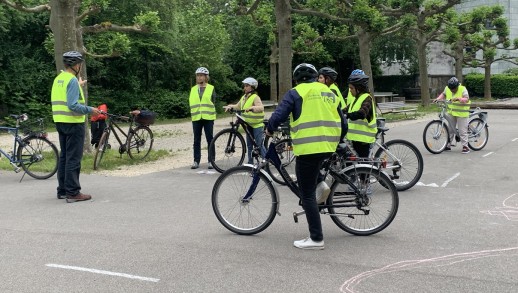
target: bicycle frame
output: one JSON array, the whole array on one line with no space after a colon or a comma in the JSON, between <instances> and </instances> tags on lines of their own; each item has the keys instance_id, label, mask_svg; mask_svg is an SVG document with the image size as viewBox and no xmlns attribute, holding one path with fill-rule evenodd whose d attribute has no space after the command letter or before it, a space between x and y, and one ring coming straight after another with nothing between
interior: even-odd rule
<instances>
[{"instance_id":1,"label":"bicycle frame","mask_svg":"<svg viewBox=\"0 0 518 293\"><path fill-rule=\"evenodd\" d=\"M13 167L18 168L20 168L16 165L22 161L16 158L16 151L19 145L23 144L23 140L21 136L19 136L19 125L17 120L17 126L15 127L8 127L0 126L0 131L5 131L13 135L14 139L13 146L13 148L11 152L7 151L4 151L4 150L0 148L0 153L8 159L10 163Z\"/></svg>"},{"instance_id":2,"label":"bicycle frame","mask_svg":"<svg viewBox=\"0 0 518 293\"><path fill-rule=\"evenodd\" d=\"M104 131L108 131L109 133L113 133L116 139L120 145L119 149L119 153L122 155L126 150L127 141L129 134L133 132L133 119L129 118L130 117L116 115L107 113L108 114L110 118ZM127 133L115 122L114 118L128 119L130 123L129 128ZM116 130L116 129L120 132L121 136L120 138ZM124 144L121 138L122 137L126 138L125 139Z\"/></svg>"}]
</instances>

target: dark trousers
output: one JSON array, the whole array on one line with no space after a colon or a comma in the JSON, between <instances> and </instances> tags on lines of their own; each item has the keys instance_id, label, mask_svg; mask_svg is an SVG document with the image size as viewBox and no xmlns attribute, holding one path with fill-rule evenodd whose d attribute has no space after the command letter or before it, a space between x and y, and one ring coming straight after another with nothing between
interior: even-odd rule
<instances>
[{"instance_id":1,"label":"dark trousers","mask_svg":"<svg viewBox=\"0 0 518 293\"><path fill-rule=\"evenodd\" d=\"M213 138L213 134L214 120L207 120L201 119L197 121L192 121L193 131L194 135L193 152L195 162L200 163L201 157L201 141L202 129L204 132L208 147ZM209 158L211 155L209 152Z\"/></svg>"},{"instance_id":2,"label":"dark trousers","mask_svg":"<svg viewBox=\"0 0 518 293\"><path fill-rule=\"evenodd\" d=\"M357 153L360 158L365 158L369 156L369 153L371 148L371 144L369 143L362 142L356 141L352 141L352 144L354 149Z\"/></svg>"},{"instance_id":3,"label":"dark trousers","mask_svg":"<svg viewBox=\"0 0 518 293\"><path fill-rule=\"evenodd\" d=\"M295 166L296 175L299 187L299 193L303 208L305 212L311 239L314 241L323 241L323 235L320 215L316 199L316 191L317 181L323 161L330 157L331 153L322 153L320 154L302 155L296 157L296 168Z\"/></svg>"},{"instance_id":4,"label":"dark trousers","mask_svg":"<svg viewBox=\"0 0 518 293\"><path fill-rule=\"evenodd\" d=\"M81 187L79 182L79 178L83 153L83 147L85 136L85 127L83 123L61 123L56 123L56 128L59 135L60 151L57 176L58 182L57 194L60 195L74 196L80 193Z\"/></svg>"},{"instance_id":5,"label":"dark trousers","mask_svg":"<svg viewBox=\"0 0 518 293\"><path fill-rule=\"evenodd\" d=\"M97 120L99 121L94 121L90 122L91 136L91 144L97 147L101 137L104 132L104 130L106 127L106 121L104 120Z\"/></svg>"}]
</instances>

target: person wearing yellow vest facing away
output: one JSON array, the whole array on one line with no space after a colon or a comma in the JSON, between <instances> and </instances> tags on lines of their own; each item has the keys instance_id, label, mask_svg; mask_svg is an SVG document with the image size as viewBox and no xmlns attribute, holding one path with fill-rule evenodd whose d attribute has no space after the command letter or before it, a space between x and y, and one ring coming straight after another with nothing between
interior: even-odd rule
<instances>
[{"instance_id":1,"label":"person wearing yellow vest facing away","mask_svg":"<svg viewBox=\"0 0 518 293\"><path fill-rule=\"evenodd\" d=\"M196 76L196 85L191 88L189 99L193 130L194 137L193 148L194 161L190 169L195 169L199 168L201 157L201 140L202 130L204 131L207 145L209 145L213 138L214 121L216 117L215 103L216 95L213 85L208 84L209 78L209 72L207 68L203 67L199 67L195 72ZM212 169L212 166L209 160L208 169ZM211 156L210 152L207 156Z\"/></svg>"},{"instance_id":2,"label":"person wearing yellow vest facing away","mask_svg":"<svg viewBox=\"0 0 518 293\"><path fill-rule=\"evenodd\" d=\"M260 147L260 154L263 158L267 152L263 144L264 112L264 107L260 98L257 94L258 81L252 77L248 77L242 81L243 85L244 94L238 103L225 106L225 111L229 111L231 109L242 111L242 115L247 123L250 124L249 130L253 135L254 142ZM252 152L253 148L252 138L247 135L248 164L253 164Z\"/></svg>"},{"instance_id":3,"label":"person wearing yellow vest facing away","mask_svg":"<svg viewBox=\"0 0 518 293\"><path fill-rule=\"evenodd\" d=\"M376 118L376 114L373 100L370 95L368 86L369 76L362 74L351 74L348 79L350 96L347 102L347 112L348 126L347 139L351 142L354 149L357 153L359 157L369 157L370 149L376 138L377 129Z\"/></svg>"},{"instance_id":4,"label":"person wearing yellow vest facing away","mask_svg":"<svg viewBox=\"0 0 518 293\"><path fill-rule=\"evenodd\" d=\"M457 127L459 132L461 143L463 147L462 153L466 154L470 152L468 145L468 125L470 105L471 103L468 92L465 86L461 85L456 77L452 77L448 82L443 92L437 97L436 101L444 100L451 102L448 106L448 115L446 116L450 129L450 136L448 145L446 146L446 150L451 150L451 148L456 141L455 132L453 127Z\"/></svg>"},{"instance_id":5,"label":"person wearing yellow vest facing away","mask_svg":"<svg viewBox=\"0 0 518 293\"><path fill-rule=\"evenodd\" d=\"M52 111L53 117L59 137L60 151L57 176L58 180L57 195L58 199L66 199L67 202L72 202L90 200L91 195L81 193L81 186L79 180L85 135L85 128L86 114L91 113L95 115L101 114L97 108L85 105L85 98L81 87L86 81L77 78L84 60L82 55L78 52L74 51L70 51L63 54L63 61L65 69L55 79L52 87L51 96Z\"/></svg>"},{"instance_id":6,"label":"person wearing yellow vest facing away","mask_svg":"<svg viewBox=\"0 0 518 293\"><path fill-rule=\"evenodd\" d=\"M339 99L340 103L340 108L344 111L346 107L346 103L338 87L335 82L337 78L338 74L333 68L329 67L324 67L320 69L319 68L318 74L319 72L318 81L318 82L326 84L331 90Z\"/></svg>"},{"instance_id":7,"label":"person wearing yellow vest facing away","mask_svg":"<svg viewBox=\"0 0 518 293\"><path fill-rule=\"evenodd\" d=\"M310 235L306 238L292 243L296 247L302 249L324 249L324 242L320 216L316 198L316 192L317 182L322 164L335 151L338 144L345 134L346 129L344 118L339 105L339 100L327 85L317 82L318 73L314 65L303 63L297 66L293 72L293 79L297 85L286 93L281 102L269 119L267 127L267 135L271 135L281 123L285 122L290 115L290 132L293 144L293 151L296 158L296 175L299 188L301 203L306 215Z\"/></svg>"}]
</instances>

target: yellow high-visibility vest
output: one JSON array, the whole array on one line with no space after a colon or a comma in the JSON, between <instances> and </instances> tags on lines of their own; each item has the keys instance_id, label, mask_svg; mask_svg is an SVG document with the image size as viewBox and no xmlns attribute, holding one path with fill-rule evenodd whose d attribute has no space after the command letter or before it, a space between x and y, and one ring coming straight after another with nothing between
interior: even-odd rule
<instances>
[{"instance_id":1,"label":"yellow high-visibility vest","mask_svg":"<svg viewBox=\"0 0 518 293\"><path fill-rule=\"evenodd\" d=\"M53 117L54 122L71 123L84 123L86 119L86 115L84 114L73 112L67 105L67 87L72 79L76 78L76 76L66 71L62 71L55 79L52 87L51 96L52 111ZM83 92L81 87L79 84L79 89L80 95L78 101L78 103L85 105L85 100Z\"/></svg>"},{"instance_id":2,"label":"yellow high-visibility vest","mask_svg":"<svg viewBox=\"0 0 518 293\"><path fill-rule=\"evenodd\" d=\"M252 128L260 128L264 127L264 111L258 112L254 112L250 111L248 112L244 112L244 109L248 109L252 106L254 101L257 96L257 94L251 94L245 102L245 95L243 95L240 102L241 108L242 111L243 109L242 115L245 119L246 122L252 126Z\"/></svg>"},{"instance_id":3,"label":"yellow high-visibility vest","mask_svg":"<svg viewBox=\"0 0 518 293\"><path fill-rule=\"evenodd\" d=\"M469 117L469 113L471 101L469 99L467 103L453 102L450 104L448 104L448 113L456 117ZM462 98L462 94L466 88L464 86L460 85L459 85L457 90L455 94L446 86L444 91L446 98L447 102L454 98Z\"/></svg>"},{"instance_id":4,"label":"yellow high-visibility vest","mask_svg":"<svg viewBox=\"0 0 518 293\"><path fill-rule=\"evenodd\" d=\"M377 130L376 117L376 112L374 106L374 101L372 107L373 117L369 122L366 118L364 119L358 119L354 121L348 119L348 130L346 136L348 140L352 141L356 141L368 143L374 143L376 139ZM364 93L359 97L357 101L348 104L348 113L356 112L360 109L362 104L366 98L371 95L368 93Z\"/></svg>"},{"instance_id":5,"label":"yellow high-visibility vest","mask_svg":"<svg viewBox=\"0 0 518 293\"><path fill-rule=\"evenodd\" d=\"M199 95L199 87L200 86L196 85L191 88L189 100L192 121L197 121L201 119L208 120L216 120L216 112L215 107L212 101L212 97L214 86L207 84L201 99Z\"/></svg>"},{"instance_id":6,"label":"yellow high-visibility vest","mask_svg":"<svg viewBox=\"0 0 518 293\"><path fill-rule=\"evenodd\" d=\"M341 129L341 122L337 109L339 105L339 101L335 94L331 91L327 85L317 82L303 83L298 85L294 88L303 100L301 114L297 120L293 120L293 116L290 117L290 131L293 143L293 147L294 155L305 155L319 153L335 152L340 139Z\"/></svg>"}]
</instances>

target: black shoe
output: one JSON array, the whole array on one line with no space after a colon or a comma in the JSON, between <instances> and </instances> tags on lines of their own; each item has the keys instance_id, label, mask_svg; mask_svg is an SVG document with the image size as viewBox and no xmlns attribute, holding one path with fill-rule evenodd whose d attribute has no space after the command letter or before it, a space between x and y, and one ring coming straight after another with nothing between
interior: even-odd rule
<instances>
[{"instance_id":1,"label":"black shoe","mask_svg":"<svg viewBox=\"0 0 518 293\"><path fill-rule=\"evenodd\" d=\"M449 142L445 148L445 151L450 151L451 149L451 144L450 146Z\"/></svg>"}]
</instances>

